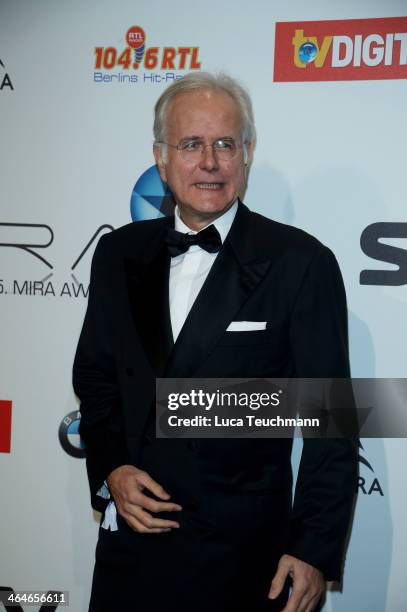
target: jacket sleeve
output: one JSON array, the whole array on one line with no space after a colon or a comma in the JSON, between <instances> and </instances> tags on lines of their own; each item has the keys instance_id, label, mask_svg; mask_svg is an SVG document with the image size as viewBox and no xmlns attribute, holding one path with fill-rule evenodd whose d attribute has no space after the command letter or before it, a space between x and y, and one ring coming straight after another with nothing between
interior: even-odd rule
<instances>
[{"instance_id":1,"label":"jacket sleeve","mask_svg":"<svg viewBox=\"0 0 407 612\"><path fill-rule=\"evenodd\" d=\"M122 405L116 372L116 366L114 358L114 310L113 306L115 292L113 280L114 268L108 247L107 236L102 236L95 250L92 262L88 305L73 365L73 387L80 401L81 420L79 432L86 446L86 460L92 507L102 512L108 502L97 494L109 473L119 466L130 462L125 439L122 414Z\"/></svg>"},{"instance_id":2,"label":"jacket sleeve","mask_svg":"<svg viewBox=\"0 0 407 612\"><path fill-rule=\"evenodd\" d=\"M320 439L304 438L290 525L290 543L288 553L316 567L322 571L326 580L340 580L342 570L345 541L351 517L356 489L357 471L357 440L348 438ZM341 274L335 258L330 250L321 245L314 256L304 276L291 318L290 337L297 378L346 378L350 376L348 344L346 296Z\"/></svg>"}]
</instances>

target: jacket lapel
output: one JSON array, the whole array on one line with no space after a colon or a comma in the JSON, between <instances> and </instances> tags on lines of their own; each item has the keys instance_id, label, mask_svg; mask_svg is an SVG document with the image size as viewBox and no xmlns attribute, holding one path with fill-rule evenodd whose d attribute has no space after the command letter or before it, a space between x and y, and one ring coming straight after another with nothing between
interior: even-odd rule
<instances>
[{"instance_id":1,"label":"jacket lapel","mask_svg":"<svg viewBox=\"0 0 407 612\"><path fill-rule=\"evenodd\" d=\"M255 289L267 272L271 263L269 258L259 260L255 255L255 236L250 235L250 212L240 201L238 210L230 231L187 318L174 346L165 374L166 377L191 377L213 349L221 336L249 296Z\"/></svg>"},{"instance_id":2,"label":"jacket lapel","mask_svg":"<svg viewBox=\"0 0 407 612\"><path fill-rule=\"evenodd\" d=\"M149 362L156 376L162 376L174 344L171 326L169 306L169 283L170 257L167 251L164 240L166 228L173 225L173 217L168 217L164 221L155 239L150 244L142 259L125 259L124 263L127 286L132 315L140 341Z\"/></svg>"}]
</instances>

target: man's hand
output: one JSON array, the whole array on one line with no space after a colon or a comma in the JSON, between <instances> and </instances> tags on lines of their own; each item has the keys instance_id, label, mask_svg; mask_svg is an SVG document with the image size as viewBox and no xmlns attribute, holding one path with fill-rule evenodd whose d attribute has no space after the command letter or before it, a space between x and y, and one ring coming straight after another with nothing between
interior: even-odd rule
<instances>
[{"instance_id":1,"label":"man's hand","mask_svg":"<svg viewBox=\"0 0 407 612\"><path fill-rule=\"evenodd\" d=\"M281 592L284 586L285 581L288 575L292 578L293 585L291 594L285 607L282 612L312 612L323 594L325 589L325 582L322 573L313 566L298 559L292 556L286 554L281 557L275 576L272 581L269 597L274 600Z\"/></svg>"},{"instance_id":2,"label":"man's hand","mask_svg":"<svg viewBox=\"0 0 407 612\"><path fill-rule=\"evenodd\" d=\"M123 465L112 471L107 478L108 485L115 502L117 510L131 528L140 533L147 534L153 534L167 532L179 527L179 523L169 520L160 519L152 516L150 512L156 513L163 511L181 511L182 507L174 503L157 501L144 494L142 490L146 489L162 500L168 500L170 495L144 471L130 465Z\"/></svg>"}]
</instances>

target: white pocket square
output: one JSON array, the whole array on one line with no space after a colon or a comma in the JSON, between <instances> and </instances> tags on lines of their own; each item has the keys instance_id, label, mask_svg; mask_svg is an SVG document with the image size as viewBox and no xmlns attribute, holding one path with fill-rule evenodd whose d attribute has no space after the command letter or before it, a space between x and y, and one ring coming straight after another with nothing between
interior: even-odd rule
<instances>
[{"instance_id":1,"label":"white pocket square","mask_svg":"<svg viewBox=\"0 0 407 612\"><path fill-rule=\"evenodd\" d=\"M232 321L226 331L232 332L245 331L257 331L266 329L267 321L262 322L260 321Z\"/></svg>"}]
</instances>

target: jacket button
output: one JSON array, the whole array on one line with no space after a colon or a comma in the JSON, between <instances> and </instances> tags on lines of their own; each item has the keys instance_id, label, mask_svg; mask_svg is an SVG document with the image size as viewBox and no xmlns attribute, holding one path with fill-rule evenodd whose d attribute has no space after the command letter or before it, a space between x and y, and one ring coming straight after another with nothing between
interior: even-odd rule
<instances>
[{"instance_id":1,"label":"jacket button","mask_svg":"<svg viewBox=\"0 0 407 612\"><path fill-rule=\"evenodd\" d=\"M132 368L126 367L125 371L128 376L133 376L134 372Z\"/></svg>"}]
</instances>

